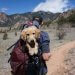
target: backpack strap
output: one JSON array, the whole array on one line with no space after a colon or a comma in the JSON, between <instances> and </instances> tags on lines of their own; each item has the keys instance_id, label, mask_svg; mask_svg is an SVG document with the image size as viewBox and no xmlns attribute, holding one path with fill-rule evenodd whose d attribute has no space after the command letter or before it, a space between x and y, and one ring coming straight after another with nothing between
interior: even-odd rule
<instances>
[{"instance_id":1,"label":"backpack strap","mask_svg":"<svg viewBox=\"0 0 75 75\"><path fill-rule=\"evenodd\" d=\"M7 51L8 51L14 46L18 43L19 40L16 42L8 48L7 47Z\"/></svg>"}]
</instances>

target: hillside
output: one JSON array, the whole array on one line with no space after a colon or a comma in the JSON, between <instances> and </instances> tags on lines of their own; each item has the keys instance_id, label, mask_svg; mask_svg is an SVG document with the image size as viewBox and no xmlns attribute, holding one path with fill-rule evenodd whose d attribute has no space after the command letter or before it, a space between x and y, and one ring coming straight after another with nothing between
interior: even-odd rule
<instances>
[{"instance_id":1,"label":"hillside","mask_svg":"<svg viewBox=\"0 0 75 75\"><path fill-rule=\"evenodd\" d=\"M61 13L56 13L56 14L49 12L40 11L38 12L31 12L20 14L18 14L8 15L4 13L0 13L0 27L4 27L13 26L19 24L17 25L25 24L26 21L31 20L33 16L37 15L41 15L43 17L44 21L48 21L56 19L59 15Z\"/></svg>"},{"instance_id":2,"label":"hillside","mask_svg":"<svg viewBox=\"0 0 75 75\"><path fill-rule=\"evenodd\" d=\"M0 13L0 27L15 27L13 26L17 27L15 26L21 26L21 25L26 23L26 21L31 20L33 16L38 15L42 16L44 20L45 23L46 21L45 25L49 24L48 25L51 23L55 22L56 23L61 25L67 23L68 25L68 23L72 25L74 27L75 27L74 23L75 25L75 9L72 9L65 12L61 13L54 13L41 11L35 12L29 12L20 14L16 14L8 15L4 13Z\"/></svg>"}]
</instances>

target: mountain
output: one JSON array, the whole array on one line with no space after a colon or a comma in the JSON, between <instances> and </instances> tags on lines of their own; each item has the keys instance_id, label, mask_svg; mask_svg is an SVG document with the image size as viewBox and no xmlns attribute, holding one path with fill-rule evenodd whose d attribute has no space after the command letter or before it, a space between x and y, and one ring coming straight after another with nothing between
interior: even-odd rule
<instances>
[{"instance_id":1,"label":"mountain","mask_svg":"<svg viewBox=\"0 0 75 75\"><path fill-rule=\"evenodd\" d=\"M50 22L57 22L58 21L58 22L63 20L64 23L67 22L67 23L75 23L75 9L72 9L62 13L52 13L52 12L44 12L44 11L38 11L38 12L27 12L27 13L22 13L22 14L12 14L12 15L8 15L4 13L0 13L0 27L18 27L21 26L21 25L26 23L26 21L28 21L31 20L33 16L38 16L39 15L42 16L42 18L43 18L44 22L46 22L46 23L49 22L50 23ZM63 19L62 19L63 16ZM61 19L62 19L62 20ZM64 19L64 20L63 19ZM62 22L61 23L62 23Z\"/></svg>"},{"instance_id":2,"label":"mountain","mask_svg":"<svg viewBox=\"0 0 75 75\"><path fill-rule=\"evenodd\" d=\"M37 15L41 15L43 17L44 21L47 21L56 19L59 15L61 13L56 13L56 14L49 12L40 11L36 12L31 12L19 14L8 15L4 13L0 13L0 27L6 27L18 25L18 26L22 24L25 24L26 21L31 20L33 16Z\"/></svg>"}]
</instances>

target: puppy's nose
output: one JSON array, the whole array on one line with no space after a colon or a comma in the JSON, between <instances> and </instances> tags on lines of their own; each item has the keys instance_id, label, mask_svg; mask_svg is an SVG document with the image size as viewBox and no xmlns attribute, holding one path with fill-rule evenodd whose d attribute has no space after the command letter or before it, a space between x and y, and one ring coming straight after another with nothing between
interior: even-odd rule
<instances>
[{"instance_id":1,"label":"puppy's nose","mask_svg":"<svg viewBox=\"0 0 75 75\"><path fill-rule=\"evenodd\" d=\"M35 41L33 40L31 40L29 44L30 44L31 48L34 48L35 46Z\"/></svg>"},{"instance_id":2,"label":"puppy's nose","mask_svg":"<svg viewBox=\"0 0 75 75\"><path fill-rule=\"evenodd\" d=\"M34 43L34 40L31 40L31 43Z\"/></svg>"}]
</instances>

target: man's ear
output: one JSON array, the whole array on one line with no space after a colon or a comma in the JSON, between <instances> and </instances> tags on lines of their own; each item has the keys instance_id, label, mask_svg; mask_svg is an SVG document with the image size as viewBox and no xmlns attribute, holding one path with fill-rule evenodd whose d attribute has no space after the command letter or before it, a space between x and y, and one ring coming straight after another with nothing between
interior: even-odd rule
<instances>
[{"instance_id":1,"label":"man's ear","mask_svg":"<svg viewBox=\"0 0 75 75\"><path fill-rule=\"evenodd\" d=\"M21 32L21 36L20 36L22 40L24 40L25 42L26 38L26 30L24 30Z\"/></svg>"},{"instance_id":2,"label":"man's ear","mask_svg":"<svg viewBox=\"0 0 75 75\"><path fill-rule=\"evenodd\" d=\"M36 29L35 31L36 39L40 38L40 29Z\"/></svg>"}]
</instances>

